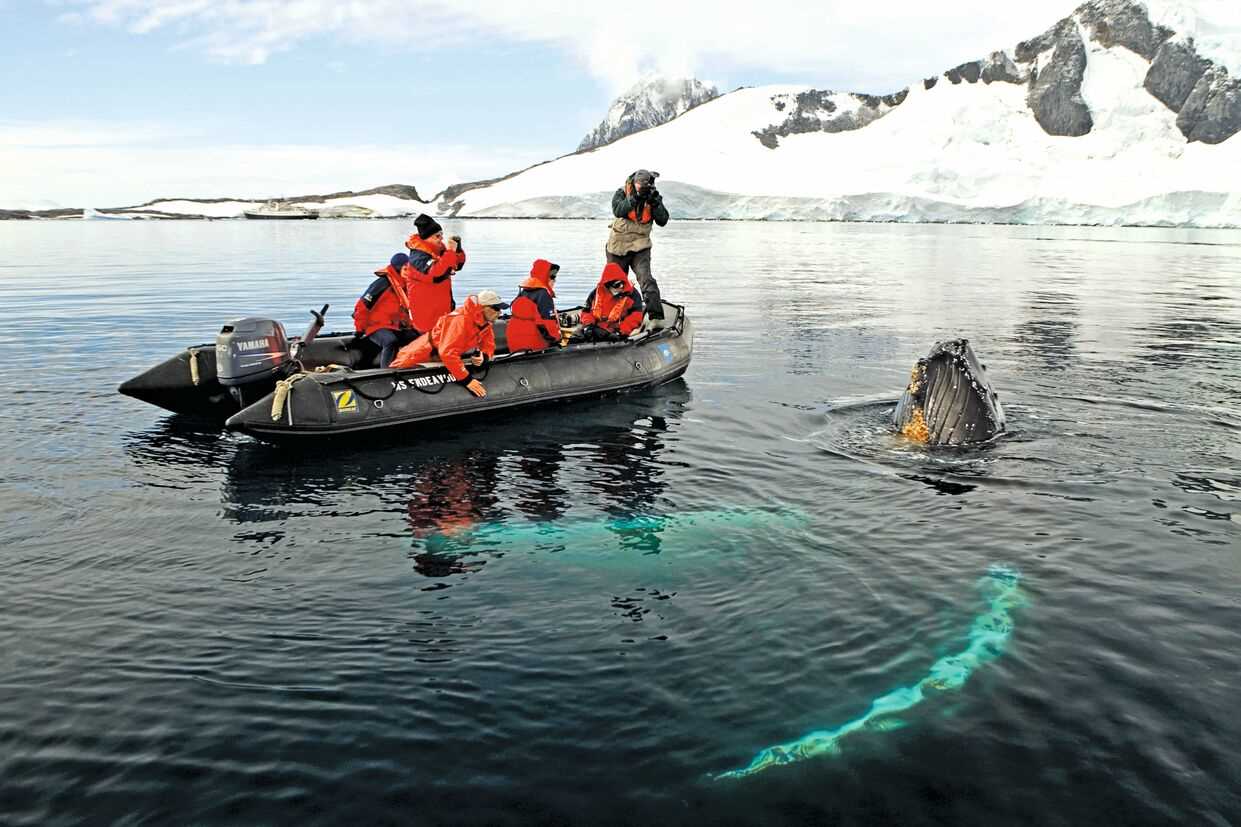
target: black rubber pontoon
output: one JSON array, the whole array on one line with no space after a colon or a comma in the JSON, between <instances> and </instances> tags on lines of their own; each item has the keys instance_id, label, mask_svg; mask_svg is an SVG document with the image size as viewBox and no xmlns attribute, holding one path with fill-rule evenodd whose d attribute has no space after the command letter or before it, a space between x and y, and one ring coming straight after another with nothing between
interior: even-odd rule
<instances>
[{"instance_id":1,"label":"black rubber pontoon","mask_svg":"<svg viewBox=\"0 0 1241 827\"><path fill-rule=\"evenodd\" d=\"M503 351L504 322L496 322L497 356L485 368L473 369L473 375L486 385L486 398L477 398L455 381L443 366L435 362L412 369L339 370L301 373L281 382L277 389L227 419L226 428L270 441L306 440L423 424L460 416L578 398L599 396L661 385L683 375L692 356L693 328L682 307L665 302L665 326L618 342L574 343L564 348L511 354Z\"/></svg>"},{"instance_id":2,"label":"black rubber pontoon","mask_svg":"<svg viewBox=\"0 0 1241 827\"><path fill-rule=\"evenodd\" d=\"M189 348L122 383L117 390L121 393L176 413L224 419L241 409L237 395L247 404L270 393L284 373L277 371L233 393L219 381L215 344L203 344ZM304 368L309 369L336 364L352 367L370 364L379 350L366 340L355 338L354 333L332 333L319 336L301 348L299 360Z\"/></svg>"}]
</instances>

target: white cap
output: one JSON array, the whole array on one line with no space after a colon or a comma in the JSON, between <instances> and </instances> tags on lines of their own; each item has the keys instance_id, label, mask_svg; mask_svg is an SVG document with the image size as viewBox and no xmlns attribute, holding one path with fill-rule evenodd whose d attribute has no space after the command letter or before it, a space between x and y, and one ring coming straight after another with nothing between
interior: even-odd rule
<instances>
[{"instance_id":1,"label":"white cap","mask_svg":"<svg viewBox=\"0 0 1241 827\"><path fill-rule=\"evenodd\" d=\"M477 295L477 300L480 305L493 307L501 310L509 307L508 303L503 302L495 291L489 289L480 291Z\"/></svg>"}]
</instances>

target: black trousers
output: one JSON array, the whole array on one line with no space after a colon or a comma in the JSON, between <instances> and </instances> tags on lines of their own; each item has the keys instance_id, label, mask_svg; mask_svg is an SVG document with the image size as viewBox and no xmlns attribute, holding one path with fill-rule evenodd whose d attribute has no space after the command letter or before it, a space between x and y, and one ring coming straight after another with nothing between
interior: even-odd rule
<instances>
[{"instance_id":1,"label":"black trousers","mask_svg":"<svg viewBox=\"0 0 1241 827\"><path fill-rule=\"evenodd\" d=\"M637 280L648 315L652 319L663 319L664 315L659 287L650 269L651 247L622 255L606 253L607 262L618 264L626 274L633 273Z\"/></svg>"},{"instance_id":2,"label":"black trousers","mask_svg":"<svg viewBox=\"0 0 1241 827\"><path fill-rule=\"evenodd\" d=\"M403 330L381 329L367 337L381 348L378 367L387 368L396 355L400 348L416 339L418 335L416 331L410 330Z\"/></svg>"}]
</instances>

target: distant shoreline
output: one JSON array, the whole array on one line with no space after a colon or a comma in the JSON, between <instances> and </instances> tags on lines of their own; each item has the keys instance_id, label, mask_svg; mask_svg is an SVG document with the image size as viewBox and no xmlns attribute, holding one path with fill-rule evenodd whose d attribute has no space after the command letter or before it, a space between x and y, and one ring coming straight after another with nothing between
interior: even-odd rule
<instances>
[{"instance_id":1,"label":"distant shoreline","mask_svg":"<svg viewBox=\"0 0 1241 827\"><path fill-rule=\"evenodd\" d=\"M1134 229L1175 229L1241 232L1241 225L1200 225L1167 223L1043 222L940 220L797 218L674 217L677 222L694 222L837 224L933 226L1067 227ZM238 216L218 217L153 211L137 215L124 208L97 211L99 219L84 219L84 209L66 209L40 211L0 210L0 221L70 221L95 220L119 223L136 222L197 221L210 222L251 220ZM460 221L607 221L609 216L446 216L445 220ZM410 221L417 213L402 216L350 217L323 217L324 221ZM110 217L119 214L125 217Z\"/></svg>"}]
</instances>

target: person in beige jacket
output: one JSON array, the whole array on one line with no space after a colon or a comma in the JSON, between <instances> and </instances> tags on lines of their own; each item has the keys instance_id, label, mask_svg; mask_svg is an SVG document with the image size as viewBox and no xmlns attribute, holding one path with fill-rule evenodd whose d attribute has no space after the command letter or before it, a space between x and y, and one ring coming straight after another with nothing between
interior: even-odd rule
<instances>
[{"instance_id":1,"label":"person in beige jacket","mask_svg":"<svg viewBox=\"0 0 1241 827\"><path fill-rule=\"evenodd\" d=\"M639 169L627 178L623 187L617 190L612 199L613 220L605 250L608 263L617 263L626 274L632 270L639 284L649 318L660 321L664 318L663 307L657 282L651 273L650 263L652 242L651 237L653 226L665 227L670 217L654 184L659 173Z\"/></svg>"}]
</instances>

